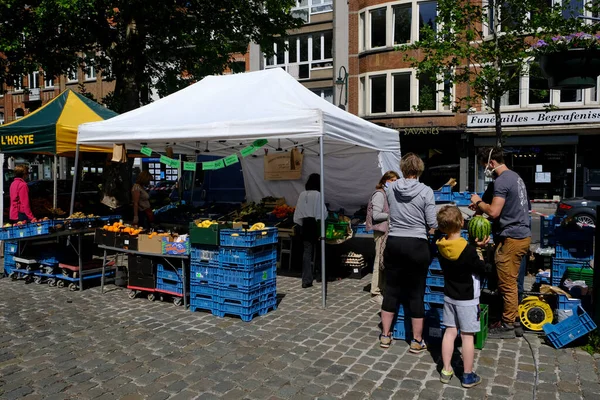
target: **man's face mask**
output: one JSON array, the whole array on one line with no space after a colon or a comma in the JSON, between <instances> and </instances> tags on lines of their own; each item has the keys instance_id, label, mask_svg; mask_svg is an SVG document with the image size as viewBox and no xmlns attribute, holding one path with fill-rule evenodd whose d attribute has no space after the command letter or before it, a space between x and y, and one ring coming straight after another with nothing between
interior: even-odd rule
<instances>
[{"instance_id":1,"label":"man's face mask","mask_svg":"<svg viewBox=\"0 0 600 400\"><path fill-rule=\"evenodd\" d=\"M488 159L484 172L485 176L489 178L494 178L495 176L495 171L498 167L491 169L493 168L490 168L491 157L493 150L494 149L491 149L489 154Z\"/></svg>"}]
</instances>

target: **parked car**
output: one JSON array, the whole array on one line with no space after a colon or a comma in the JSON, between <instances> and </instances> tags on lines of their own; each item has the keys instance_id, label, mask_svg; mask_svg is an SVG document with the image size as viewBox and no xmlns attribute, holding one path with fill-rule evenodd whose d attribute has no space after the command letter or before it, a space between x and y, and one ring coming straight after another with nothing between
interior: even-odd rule
<instances>
[{"instance_id":1,"label":"parked car","mask_svg":"<svg viewBox=\"0 0 600 400\"><path fill-rule=\"evenodd\" d=\"M591 200L583 198L575 198L571 199L563 199L558 205L556 213L557 216L566 217L572 217L578 221L583 223L596 225L595 224L597 216L596 211L596 207L600 205L600 201L596 200Z\"/></svg>"}]
</instances>

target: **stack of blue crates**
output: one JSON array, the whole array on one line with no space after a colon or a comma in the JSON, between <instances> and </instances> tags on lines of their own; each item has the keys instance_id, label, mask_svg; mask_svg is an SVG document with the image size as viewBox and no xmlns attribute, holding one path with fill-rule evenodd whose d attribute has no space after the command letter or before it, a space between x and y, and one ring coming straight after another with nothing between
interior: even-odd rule
<instances>
[{"instance_id":1,"label":"stack of blue crates","mask_svg":"<svg viewBox=\"0 0 600 400\"><path fill-rule=\"evenodd\" d=\"M156 289L159 292L169 294L175 296L183 296L183 284L182 274L183 272L181 268L176 268L166 267L161 264L157 264L157 268Z\"/></svg>"},{"instance_id":2,"label":"stack of blue crates","mask_svg":"<svg viewBox=\"0 0 600 400\"><path fill-rule=\"evenodd\" d=\"M555 245L555 253L552 262L551 282L553 286L559 286L568 268L585 269L591 269L590 262L593 258L593 247L595 228L586 228L571 230L560 228L560 220L553 219L553 224L554 228L553 237Z\"/></svg>"},{"instance_id":3,"label":"stack of blue crates","mask_svg":"<svg viewBox=\"0 0 600 400\"><path fill-rule=\"evenodd\" d=\"M12 271L15 267L15 263L14 258L18 251L18 242L4 242L4 274L8 276Z\"/></svg>"},{"instance_id":4,"label":"stack of blue crates","mask_svg":"<svg viewBox=\"0 0 600 400\"><path fill-rule=\"evenodd\" d=\"M232 229L225 229L220 231L220 248L210 247L192 248L191 258L190 301L191 310L207 310L220 317L224 317L226 314L239 316L243 321L251 321L255 315L264 315L271 309L276 309L276 263L277 253L276 246L278 238L276 228L267 228L263 230L251 231Z\"/></svg>"}]
</instances>

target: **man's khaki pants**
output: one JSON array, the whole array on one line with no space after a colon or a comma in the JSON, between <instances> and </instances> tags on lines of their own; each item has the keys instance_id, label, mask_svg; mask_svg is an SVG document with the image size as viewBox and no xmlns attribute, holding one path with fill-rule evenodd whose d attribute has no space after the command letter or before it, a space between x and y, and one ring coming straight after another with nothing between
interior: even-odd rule
<instances>
[{"instance_id":1,"label":"man's khaki pants","mask_svg":"<svg viewBox=\"0 0 600 400\"><path fill-rule=\"evenodd\" d=\"M509 324L513 324L517 318L518 314L518 291L517 282L522 258L526 255L529 249L531 241L530 237L521 239L505 238L498 243L495 254L495 260L498 277L498 287L499 291L503 297L504 303L502 322Z\"/></svg>"}]
</instances>

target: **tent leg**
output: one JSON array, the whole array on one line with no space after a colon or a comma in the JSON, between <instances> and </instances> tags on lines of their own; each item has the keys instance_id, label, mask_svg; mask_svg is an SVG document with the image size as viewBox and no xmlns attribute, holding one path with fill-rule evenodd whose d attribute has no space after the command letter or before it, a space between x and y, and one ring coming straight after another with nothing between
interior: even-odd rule
<instances>
[{"instance_id":1,"label":"tent leg","mask_svg":"<svg viewBox=\"0 0 600 400\"><path fill-rule=\"evenodd\" d=\"M57 207L57 197L58 193L57 186L57 170L58 156L54 154L54 160L52 169L53 175L53 208L56 209Z\"/></svg>"},{"instance_id":2,"label":"tent leg","mask_svg":"<svg viewBox=\"0 0 600 400\"><path fill-rule=\"evenodd\" d=\"M3 211L5 206L3 202L4 198L4 176L2 176L2 180L0 182L0 210L3 210L0 214L0 226L1 228L4 224L4 218L3 220L4 213ZM4 165L5 155L2 153L0 153L0 164L2 167L2 169L4 169Z\"/></svg>"},{"instance_id":3,"label":"tent leg","mask_svg":"<svg viewBox=\"0 0 600 400\"><path fill-rule=\"evenodd\" d=\"M79 161L79 155L80 147L78 143L76 147L75 160L74 172L73 179L72 190L72 194L70 206L70 214L68 215L72 215L74 211L74 205L76 189L78 175Z\"/></svg>"},{"instance_id":4,"label":"tent leg","mask_svg":"<svg viewBox=\"0 0 600 400\"><path fill-rule=\"evenodd\" d=\"M320 242L321 250L321 272L322 294L322 307L326 309L326 285L327 279L326 275L325 254L325 223L326 215L322 215L320 224L321 226ZM324 182L324 154L323 137L321 137L319 141L320 151L319 149L320 165L320 181L321 197L322 203L324 200L324 195L325 191Z\"/></svg>"}]
</instances>

